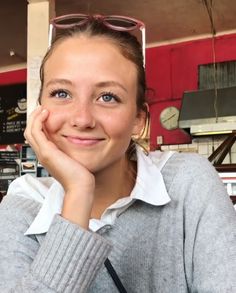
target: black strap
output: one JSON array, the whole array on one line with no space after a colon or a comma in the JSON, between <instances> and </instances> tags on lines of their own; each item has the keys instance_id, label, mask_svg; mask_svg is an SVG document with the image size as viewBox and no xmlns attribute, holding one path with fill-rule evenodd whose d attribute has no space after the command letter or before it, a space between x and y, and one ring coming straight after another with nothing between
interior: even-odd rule
<instances>
[{"instance_id":1,"label":"black strap","mask_svg":"<svg viewBox=\"0 0 236 293\"><path fill-rule=\"evenodd\" d=\"M104 263L107 270L114 282L116 286L120 293L127 293L127 292L122 283L116 272L111 263L109 259L107 258Z\"/></svg>"}]
</instances>

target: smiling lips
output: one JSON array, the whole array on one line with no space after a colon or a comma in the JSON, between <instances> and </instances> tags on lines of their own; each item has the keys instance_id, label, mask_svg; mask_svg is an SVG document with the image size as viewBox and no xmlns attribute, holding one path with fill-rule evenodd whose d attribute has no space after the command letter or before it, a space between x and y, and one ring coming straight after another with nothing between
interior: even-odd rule
<instances>
[{"instance_id":1,"label":"smiling lips","mask_svg":"<svg viewBox=\"0 0 236 293\"><path fill-rule=\"evenodd\" d=\"M68 141L74 144L84 146L91 146L95 145L100 142L104 140L103 138L86 137L85 138L81 137L73 136L65 136Z\"/></svg>"}]
</instances>

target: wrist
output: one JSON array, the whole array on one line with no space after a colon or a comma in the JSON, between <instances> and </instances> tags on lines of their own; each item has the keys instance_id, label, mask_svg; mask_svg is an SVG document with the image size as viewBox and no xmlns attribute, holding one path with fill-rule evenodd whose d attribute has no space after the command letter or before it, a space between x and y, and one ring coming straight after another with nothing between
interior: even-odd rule
<instances>
[{"instance_id":1,"label":"wrist","mask_svg":"<svg viewBox=\"0 0 236 293\"><path fill-rule=\"evenodd\" d=\"M93 194L80 194L72 192L67 192L64 197L63 205L61 215L64 218L70 221L75 224L77 224L85 229L88 229L89 224L89 220L91 216L91 214L93 203Z\"/></svg>"}]
</instances>

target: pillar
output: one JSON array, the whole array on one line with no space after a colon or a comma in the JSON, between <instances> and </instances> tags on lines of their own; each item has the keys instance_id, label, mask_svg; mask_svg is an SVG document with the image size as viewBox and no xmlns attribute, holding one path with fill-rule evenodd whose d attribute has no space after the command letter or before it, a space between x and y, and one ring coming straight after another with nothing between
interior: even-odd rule
<instances>
[{"instance_id":1,"label":"pillar","mask_svg":"<svg viewBox=\"0 0 236 293\"><path fill-rule=\"evenodd\" d=\"M39 72L40 66L42 59L46 52L48 47L48 36L50 19L55 17L55 0L28 0L28 14L27 37L27 117L34 110L37 105L38 98L39 94L40 84Z\"/></svg>"}]
</instances>

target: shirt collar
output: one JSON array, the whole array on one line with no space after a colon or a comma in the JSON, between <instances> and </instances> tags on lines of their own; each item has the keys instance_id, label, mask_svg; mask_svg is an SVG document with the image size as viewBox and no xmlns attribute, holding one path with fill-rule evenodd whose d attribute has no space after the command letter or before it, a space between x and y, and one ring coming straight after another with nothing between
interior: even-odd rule
<instances>
[{"instance_id":1,"label":"shirt collar","mask_svg":"<svg viewBox=\"0 0 236 293\"><path fill-rule=\"evenodd\" d=\"M130 195L131 198L138 199L143 201L152 205L163 205L169 202L170 198L166 189L166 188L161 171L162 168L173 153L174 152L163 153L165 152L158 152L150 153L147 155L137 146L137 174L136 183Z\"/></svg>"},{"instance_id":2,"label":"shirt collar","mask_svg":"<svg viewBox=\"0 0 236 293\"><path fill-rule=\"evenodd\" d=\"M137 174L136 183L129 197L120 199L110 206L104 213L109 210L120 209L130 205L133 201L137 199L152 205L158 206L167 204L170 200L161 172L161 170L167 161L172 155L175 152L162 152L158 151L149 153L149 155L144 154L140 147L137 147ZM14 194L33 199L41 203L42 205L33 222L25 233L25 235L38 234L46 233L47 232L55 214L60 214L62 208L64 193L62 186L53 177L45 178L35 178L29 175L25 175L12 182L8 191L8 195Z\"/></svg>"}]
</instances>

